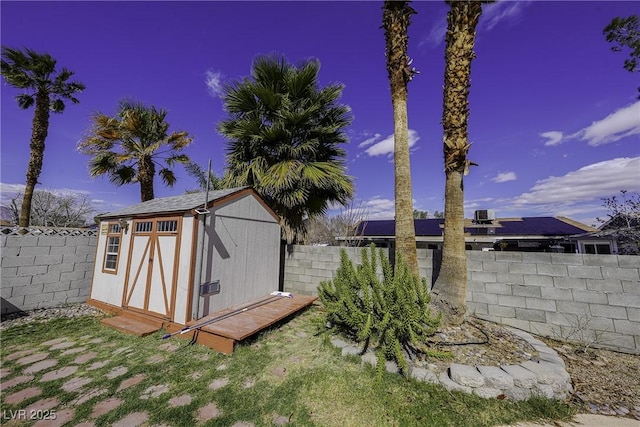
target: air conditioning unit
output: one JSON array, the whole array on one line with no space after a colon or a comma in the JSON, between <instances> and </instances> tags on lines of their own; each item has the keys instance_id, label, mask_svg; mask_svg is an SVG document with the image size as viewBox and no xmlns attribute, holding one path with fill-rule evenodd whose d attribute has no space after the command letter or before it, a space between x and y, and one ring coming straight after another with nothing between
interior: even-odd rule
<instances>
[{"instance_id":1,"label":"air conditioning unit","mask_svg":"<svg viewBox=\"0 0 640 427\"><path fill-rule=\"evenodd\" d=\"M496 218L495 215L495 211L493 210L476 210L475 213L475 221L478 223L492 222Z\"/></svg>"}]
</instances>

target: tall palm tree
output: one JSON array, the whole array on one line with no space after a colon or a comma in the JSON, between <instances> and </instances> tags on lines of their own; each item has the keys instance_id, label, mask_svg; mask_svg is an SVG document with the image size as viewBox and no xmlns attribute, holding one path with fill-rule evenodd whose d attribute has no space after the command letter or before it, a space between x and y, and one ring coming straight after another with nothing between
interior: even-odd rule
<instances>
[{"instance_id":1,"label":"tall palm tree","mask_svg":"<svg viewBox=\"0 0 640 427\"><path fill-rule=\"evenodd\" d=\"M41 54L29 49L22 50L2 47L1 74L10 85L25 92L16 96L18 106L23 109L27 109L35 104L34 116L32 122L32 133L30 143L30 157L27 170L25 187L19 221L19 227L28 227L30 222L32 201L34 190L41 172L49 125L50 111L61 114L65 108L65 100L75 103L79 102L75 95L83 91L86 86L82 83L69 80L75 73L66 68L56 69L57 61L48 54Z\"/></svg>"},{"instance_id":2,"label":"tall palm tree","mask_svg":"<svg viewBox=\"0 0 640 427\"><path fill-rule=\"evenodd\" d=\"M432 290L432 303L438 311L443 314L443 322L449 324L459 324L464 321L466 312L467 269L464 232L464 199L463 176L467 174L470 166L475 164L468 160L467 156L470 145L468 141L468 97L470 85L471 63L475 56L474 49L477 25L481 14L483 1L456 0L446 2L450 7L447 18L443 112L443 148L446 179L445 184L445 214L443 256L440 273Z\"/></svg>"},{"instance_id":3,"label":"tall palm tree","mask_svg":"<svg viewBox=\"0 0 640 427\"><path fill-rule=\"evenodd\" d=\"M415 230L413 214L413 208L408 134L407 93L407 84L412 78L416 71L410 67L410 61L407 53L408 43L408 27L410 23L411 16L417 12L409 6L410 1L397 1L385 0L383 8L383 27L385 31L386 51L386 62L391 91L394 121L395 208L395 238L396 250L402 257L412 273L418 277L419 273L417 258Z\"/></svg>"},{"instance_id":4,"label":"tall palm tree","mask_svg":"<svg viewBox=\"0 0 640 427\"><path fill-rule=\"evenodd\" d=\"M308 60L295 67L282 56L259 56L254 60L251 76L225 86L223 98L228 118L218 123L218 130L228 140L225 185L231 186L246 185L252 186L281 218L285 237L288 242L304 241L306 231L305 220L324 213L331 203L345 204L353 194L352 179L346 173L345 152L340 146L348 141L344 129L351 123L350 108L337 102L344 86L335 83L321 89L318 82L320 63L316 60Z\"/></svg>"},{"instance_id":5,"label":"tall palm tree","mask_svg":"<svg viewBox=\"0 0 640 427\"><path fill-rule=\"evenodd\" d=\"M166 186L173 186L177 179L171 167L178 163L187 164L190 160L187 155L181 153L192 141L187 132L183 131L168 133L169 125L166 121L167 111L145 106L140 103L125 100L120 102L118 114L112 118L99 112L92 117L93 124L86 136L80 142L78 148L82 153L93 156L90 162L90 176L108 175L111 182L117 185L140 183L141 201L147 201L154 198L154 181L157 166L159 167L158 174ZM160 164L161 159L165 165Z\"/></svg>"}]
</instances>

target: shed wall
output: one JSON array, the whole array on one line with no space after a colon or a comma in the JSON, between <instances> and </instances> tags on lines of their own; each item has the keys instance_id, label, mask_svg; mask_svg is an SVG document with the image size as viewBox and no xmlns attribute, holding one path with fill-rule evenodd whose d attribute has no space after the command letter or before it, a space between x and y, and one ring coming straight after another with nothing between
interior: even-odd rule
<instances>
[{"instance_id":1,"label":"shed wall","mask_svg":"<svg viewBox=\"0 0 640 427\"><path fill-rule=\"evenodd\" d=\"M107 238L106 232L102 232L102 222L98 239L91 292L91 299L92 299L119 307L122 305L122 301L126 272L128 268L128 259L130 243L131 229L131 221L129 221L129 232L121 234L121 241L117 263L117 269L115 274L103 272Z\"/></svg>"},{"instance_id":2,"label":"shed wall","mask_svg":"<svg viewBox=\"0 0 640 427\"><path fill-rule=\"evenodd\" d=\"M209 297L208 313L234 306L265 295L278 289L279 275L280 225L253 195L249 194L247 196L228 204L219 207L214 210L214 226L207 229L207 240L205 257L208 261L205 276L207 281L220 280L220 293ZM199 316L208 314L204 311L207 306L205 299L201 297Z\"/></svg>"}]
</instances>

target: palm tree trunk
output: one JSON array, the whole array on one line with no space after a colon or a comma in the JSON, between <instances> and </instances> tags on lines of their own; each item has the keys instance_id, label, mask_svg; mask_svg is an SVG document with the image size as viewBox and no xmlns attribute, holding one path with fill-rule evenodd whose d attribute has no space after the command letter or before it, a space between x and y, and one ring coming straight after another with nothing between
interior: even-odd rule
<instances>
[{"instance_id":1,"label":"palm tree trunk","mask_svg":"<svg viewBox=\"0 0 640 427\"><path fill-rule=\"evenodd\" d=\"M410 270L414 275L419 276L419 271L417 257L415 230L413 215L412 190L408 136L407 92L406 86L394 91L393 105L394 119L394 141L395 183L395 220L396 250L402 257Z\"/></svg>"},{"instance_id":2,"label":"palm tree trunk","mask_svg":"<svg viewBox=\"0 0 640 427\"><path fill-rule=\"evenodd\" d=\"M147 156L143 156L139 161L138 179L140 184L141 194L141 201L143 202L154 199L154 188L155 166L151 157Z\"/></svg>"},{"instance_id":3,"label":"palm tree trunk","mask_svg":"<svg viewBox=\"0 0 640 427\"><path fill-rule=\"evenodd\" d=\"M464 207L463 174L459 171L451 171L446 174L445 191L445 215L442 263L439 275L432 290L432 304L436 307L437 311L443 313L443 323L456 325L463 322L466 314L467 269L464 232Z\"/></svg>"},{"instance_id":4,"label":"palm tree trunk","mask_svg":"<svg viewBox=\"0 0 640 427\"><path fill-rule=\"evenodd\" d=\"M49 115L50 100L47 92L42 90L37 93L34 116L32 123L32 134L30 144L30 157L26 177L26 181L23 200L20 214L19 227L26 228L30 226L31 208L33 195L35 187L42 169L43 159L45 148L45 141L48 135Z\"/></svg>"},{"instance_id":5,"label":"palm tree trunk","mask_svg":"<svg viewBox=\"0 0 640 427\"><path fill-rule=\"evenodd\" d=\"M448 24L446 37L444 94L443 107L443 147L446 178L445 189L445 222L442 266L432 291L432 304L436 311L442 313L444 324L459 324L464 321L466 312L467 269L464 230L464 202L463 179L471 163L466 157L470 146L468 139L468 97L470 85L471 65L474 55L476 29L482 10L481 1L448 1L450 8L447 18Z\"/></svg>"},{"instance_id":6,"label":"palm tree trunk","mask_svg":"<svg viewBox=\"0 0 640 427\"><path fill-rule=\"evenodd\" d=\"M408 43L408 29L411 15L415 14L415 10L410 7L408 1L388 1L384 2L383 26L385 30L386 52L386 62L391 91L394 122L395 219L395 237L396 253L401 256L411 272L419 277L419 271L417 259L415 229L413 215L412 191L408 134L408 124L407 101L408 96L407 85L415 71L409 67L409 58L407 53Z\"/></svg>"}]
</instances>

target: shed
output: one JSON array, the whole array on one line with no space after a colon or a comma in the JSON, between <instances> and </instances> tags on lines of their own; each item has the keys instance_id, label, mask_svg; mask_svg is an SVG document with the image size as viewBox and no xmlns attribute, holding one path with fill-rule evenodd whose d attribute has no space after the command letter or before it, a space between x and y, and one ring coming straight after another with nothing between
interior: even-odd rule
<instances>
[{"instance_id":1,"label":"shed","mask_svg":"<svg viewBox=\"0 0 640 427\"><path fill-rule=\"evenodd\" d=\"M240 187L203 193L196 193L155 199L99 216L99 236L89 304L119 312L124 311L155 319L165 324L184 325L216 312L254 300L278 289L281 244L279 218L252 188Z\"/></svg>"}]
</instances>

